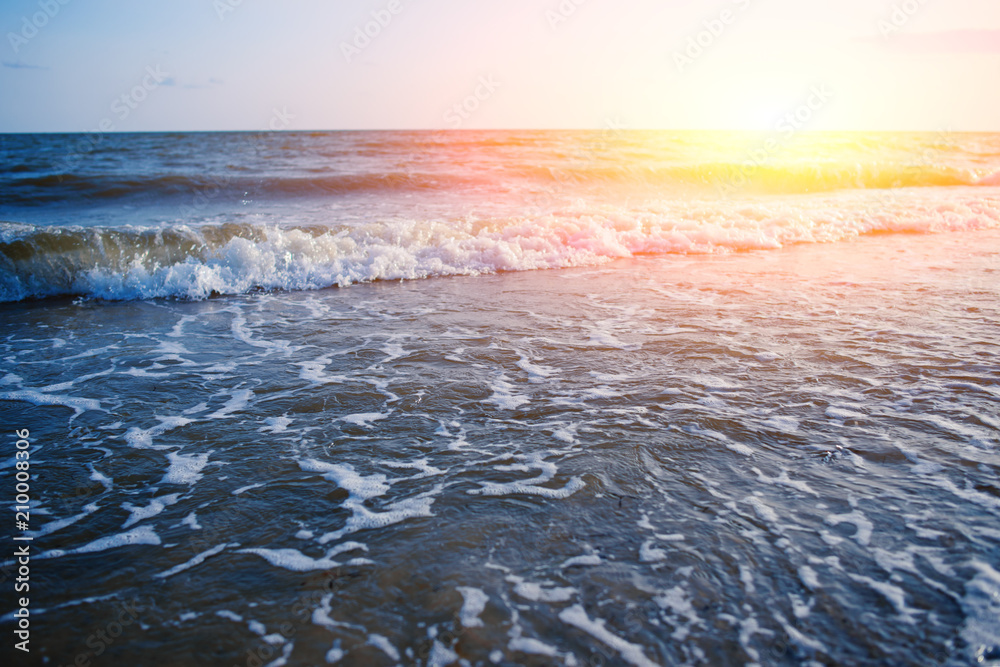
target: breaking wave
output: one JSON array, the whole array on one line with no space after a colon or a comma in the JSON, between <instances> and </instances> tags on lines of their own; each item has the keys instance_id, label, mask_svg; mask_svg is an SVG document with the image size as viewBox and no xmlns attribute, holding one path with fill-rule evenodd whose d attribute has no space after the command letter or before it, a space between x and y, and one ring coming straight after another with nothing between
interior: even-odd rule
<instances>
[{"instance_id":1,"label":"breaking wave","mask_svg":"<svg viewBox=\"0 0 1000 667\"><path fill-rule=\"evenodd\" d=\"M966 231L1000 227L1000 196L981 196L975 189L958 189L946 197L916 189L873 196L856 191L823 196L774 198L736 202L701 200L659 203L638 208L579 206L536 216L450 220L393 219L347 226L286 226L275 224L176 224L157 228L53 226L0 223L0 302L59 296L79 296L111 300L128 300L167 297L193 299L263 290L318 289L361 282L594 265L635 255L717 253L780 248L791 244L833 242L873 233Z\"/></svg>"}]
</instances>

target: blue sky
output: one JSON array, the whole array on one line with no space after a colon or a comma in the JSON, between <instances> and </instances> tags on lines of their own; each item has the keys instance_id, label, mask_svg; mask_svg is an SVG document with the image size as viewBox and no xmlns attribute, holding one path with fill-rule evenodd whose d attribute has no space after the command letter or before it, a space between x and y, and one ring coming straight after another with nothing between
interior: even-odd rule
<instances>
[{"instance_id":1,"label":"blue sky","mask_svg":"<svg viewBox=\"0 0 1000 667\"><path fill-rule=\"evenodd\" d=\"M669 0L169 0L5 0L0 6L0 131L91 131L212 130L397 128L592 127L770 129L784 115L808 103L817 86L828 92L809 116L809 129L948 130L1000 130L1000 2L993 0L719 0L712 2Z\"/></svg>"}]
</instances>

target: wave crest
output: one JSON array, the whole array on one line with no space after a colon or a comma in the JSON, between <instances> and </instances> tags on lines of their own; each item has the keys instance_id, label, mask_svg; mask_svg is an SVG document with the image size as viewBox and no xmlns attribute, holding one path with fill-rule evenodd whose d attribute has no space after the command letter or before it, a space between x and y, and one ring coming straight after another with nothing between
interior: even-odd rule
<instances>
[{"instance_id":1,"label":"wave crest","mask_svg":"<svg viewBox=\"0 0 1000 667\"><path fill-rule=\"evenodd\" d=\"M216 294L238 294L260 289L319 289L365 281L419 278L593 265L634 255L676 253L714 253L777 248L798 243L832 242L866 234L892 232L927 233L1000 227L1000 198L980 196L971 191L944 198L914 190L875 198L854 192L822 197L749 200L739 202L701 201L665 202L640 208L589 207L582 205L533 217L478 219L458 221L397 219L354 226L316 227L242 224L176 225L153 229L128 227L106 228L62 227L0 223L0 301L70 295L115 300L169 297L200 300Z\"/></svg>"}]
</instances>

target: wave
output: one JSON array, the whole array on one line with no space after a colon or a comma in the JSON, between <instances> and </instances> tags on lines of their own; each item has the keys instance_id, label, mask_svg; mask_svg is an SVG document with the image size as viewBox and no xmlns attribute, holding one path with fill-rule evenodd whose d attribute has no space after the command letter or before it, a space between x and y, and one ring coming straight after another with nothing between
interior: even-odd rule
<instances>
[{"instance_id":1,"label":"wave","mask_svg":"<svg viewBox=\"0 0 1000 667\"><path fill-rule=\"evenodd\" d=\"M995 176L984 178L977 170L945 166L919 166L874 164L814 163L775 164L750 159L739 162L705 162L693 165L651 166L638 164L633 166L537 167L524 168L533 178L567 184L574 183L643 184L653 186L666 186L672 184L691 184L711 187L720 192L762 192L774 194L789 194L858 189L893 189L919 187L990 186L998 184Z\"/></svg>"},{"instance_id":2,"label":"wave","mask_svg":"<svg viewBox=\"0 0 1000 667\"><path fill-rule=\"evenodd\" d=\"M916 190L876 197L852 193L825 196L773 198L729 203L708 200L661 203L640 208L590 207L582 205L533 217L467 219L459 221L395 219L350 226L293 226L246 224L171 225L159 228L63 227L0 223L0 302L59 296L80 296L110 300L127 300L166 297L197 299L262 290L297 290L344 286L359 282L595 265L636 255L718 253L780 248L791 244L832 242L869 234L892 232L925 233L1000 228L1000 197L984 197L969 189L946 198Z\"/></svg>"},{"instance_id":3,"label":"wave","mask_svg":"<svg viewBox=\"0 0 1000 667\"><path fill-rule=\"evenodd\" d=\"M984 174L977 170L950 166L911 166L890 164L798 163L771 164L751 161L656 165L642 159L624 163L571 157L567 160L508 165L481 165L479 169L445 171L330 174L303 173L287 177L245 175L246 169L230 168L226 174L168 174L124 177L120 175L72 173L0 178L0 204L31 206L82 199L96 201L143 197L154 200L195 201L201 196L261 199L337 196L361 193L454 192L470 191L511 192L559 191L569 195L579 194L583 188L631 186L665 191L678 186L692 186L720 193L758 192L781 194L918 187L967 186L1000 186L1000 173Z\"/></svg>"},{"instance_id":4,"label":"wave","mask_svg":"<svg viewBox=\"0 0 1000 667\"><path fill-rule=\"evenodd\" d=\"M160 199L170 197L194 199L199 196L228 195L237 199L244 197L282 197L339 195L364 192L445 190L454 188L482 186L489 181L462 175L401 172L375 174L337 174L303 175L284 178L202 174L176 174L124 177L108 174L80 174L72 173L39 175L5 180L0 196L0 204L37 205L60 201L72 197L99 201L141 196Z\"/></svg>"},{"instance_id":5,"label":"wave","mask_svg":"<svg viewBox=\"0 0 1000 667\"><path fill-rule=\"evenodd\" d=\"M1000 186L1000 171L997 172L984 177L976 181L976 185L985 186Z\"/></svg>"}]
</instances>

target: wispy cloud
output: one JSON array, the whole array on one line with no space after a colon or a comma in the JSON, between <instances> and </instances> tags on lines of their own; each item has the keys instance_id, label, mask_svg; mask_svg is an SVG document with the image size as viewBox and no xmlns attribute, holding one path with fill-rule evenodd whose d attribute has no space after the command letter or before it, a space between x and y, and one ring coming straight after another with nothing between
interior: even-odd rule
<instances>
[{"instance_id":1,"label":"wispy cloud","mask_svg":"<svg viewBox=\"0 0 1000 667\"><path fill-rule=\"evenodd\" d=\"M223 85L223 80L214 77L208 79L207 83L187 83L181 84L181 87L187 89L197 89L212 88ZM171 78L171 85L177 85L177 82Z\"/></svg>"},{"instance_id":2,"label":"wispy cloud","mask_svg":"<svg viewBox=\"0 0 1000 667\"><path fill-rule=\"evenodd\" d=\"M47 70L50 68L45 66L33 65L25 63L21 61L3 61L2 64L4 67L14 69L28 69Z\"/></svg>"},{"instance_id":3,"label":"wispy cloud","mask_svg":"<svg viewBox=\"0 0 1000 667\"><path fill-rule=\"evenodd\" d=\"M863 41L877 43L893 50L918 53L1000 53L1000 29L966 29L960 30L913 33L902 31L893 33L884 38L880 37L867 38Z\"/></svg>"}]
</instances>

